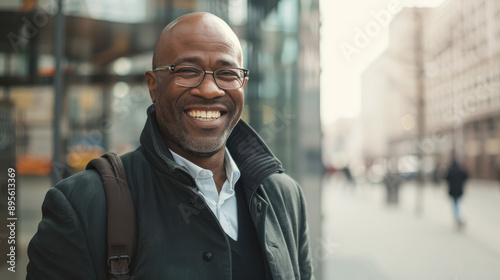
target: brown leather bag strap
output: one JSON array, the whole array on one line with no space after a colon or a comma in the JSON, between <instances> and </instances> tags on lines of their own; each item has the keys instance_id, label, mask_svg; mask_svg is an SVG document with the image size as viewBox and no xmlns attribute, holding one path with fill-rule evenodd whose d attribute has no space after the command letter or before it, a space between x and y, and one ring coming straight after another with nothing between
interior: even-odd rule
<instances>
[{"instance_id":1,"label":"brown leather bag strap","mask_svg":"<svg viewBox=\"0 0 500 280\"><path fill-rule=\"evenodd\" d=\"M107 228L108 258L107 263L109 271L109 279L116 279L123 280L130 279L130 274L129 267L133 252L135 233L135 213L131 193L127 181L125 170L122 162L119 156L114 153L108 152L101 157L91 160L85 169L95 169L101 176L106 195L107 205Z\"/></svg>"}]
</instances>

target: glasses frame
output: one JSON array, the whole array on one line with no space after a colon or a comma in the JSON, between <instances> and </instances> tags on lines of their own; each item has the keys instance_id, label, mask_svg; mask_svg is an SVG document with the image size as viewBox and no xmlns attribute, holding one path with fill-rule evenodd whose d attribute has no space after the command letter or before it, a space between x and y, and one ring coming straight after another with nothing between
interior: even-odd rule
<instances>
[{"instance_id":1,"label":"glasses frame","mask_svg":"<svg viewBox=\"0 0 500 280\"><path fill-rule=\"evenodd\" d=\"M181 64L171 64L173 65L161 66L152 69L153 72L162 71L171 71L174 77L174 81L176 85L183 87L192 88L198 87L204 80L207 73L212 75L213 78L215 82L218 87L224 90L233 90L240 89L244 84L244 80L248 78L249 76L249 69L240 68L236 67L224 67L217 69L213 71L208 71L197 65ZM175 67L177 67L178 66L182 66L193 67L201 69L203 72L203 76L198 84L191 86L182 85L178 83L175 77ZM220 86L215 76L217 72L221 70L225 70L226 69L234 69L243 71L243 81L239 87L235 88L225 88Z\"/></svg>"}]
</instances>

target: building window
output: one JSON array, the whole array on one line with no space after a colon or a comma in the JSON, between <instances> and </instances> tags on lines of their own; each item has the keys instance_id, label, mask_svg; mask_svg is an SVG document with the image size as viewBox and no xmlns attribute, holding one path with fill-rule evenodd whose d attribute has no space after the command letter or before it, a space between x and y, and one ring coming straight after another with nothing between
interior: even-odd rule
<instances>
[{"instance_id":1,"label":"building window","mask_svg":"<svg viewBox=\"0 0 500 280\"><path fill-rule=\"evenodd\" d=\"M480 129L481 131L480 123L479 121L475 121L473 124L474 137L475 139L479 139L480 137L481 132Z\"/></svg>"},{"instance_id":2,"label":"building window","mask_svg":"<svg viewBox=\"0 0 500 280\"><path fill-rule=\"evenodd\" d=\"M493 118L489 118L487 122L488 128L489 133L490 137L494 138L496 133L496 120Z\"/></svg>"}]
</instances>

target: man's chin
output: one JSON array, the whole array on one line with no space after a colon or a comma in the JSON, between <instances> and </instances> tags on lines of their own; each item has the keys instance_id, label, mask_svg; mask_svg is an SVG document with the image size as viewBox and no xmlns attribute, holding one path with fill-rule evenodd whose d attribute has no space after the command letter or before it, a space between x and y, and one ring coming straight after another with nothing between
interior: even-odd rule
<instances>
[{"instance_id":1,"label":"man's chin","mask_svg":"<svg viewBox=\"0 0 500 280\"><path fill-rule=\"evenodd\" d=\"M200 157L208 157L212 156L221 150L224 146L225 142L218 140L217 143L213 142L208 144L206 140L202 143L197 143L194 141L189 141L189 143L184 143L186 144L182 146L187 152L195 156Z\"/></svg>"}]
</instances>

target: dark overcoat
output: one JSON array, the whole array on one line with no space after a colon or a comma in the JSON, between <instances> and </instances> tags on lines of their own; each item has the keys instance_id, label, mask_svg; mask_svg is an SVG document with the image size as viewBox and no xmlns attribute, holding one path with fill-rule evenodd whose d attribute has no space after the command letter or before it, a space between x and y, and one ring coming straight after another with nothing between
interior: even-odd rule
<instances>
[{"instance_id":1,"label":"dark overcoat","mask_svg":"<svg viewBox=\"0 0 500 280\"><path fill-rule=\"evenodd\" d=\"M131 261L132 279L232 280L231 253L227 236L215 216L207 206L198 192L195 182L186 169L176 164L160 135L154 115L154 108L150 107L146 124L140 138L141 144L138 149L122 156L135 206L137 221L137 231L135 253ZM280 163L256 133L241 120L228 139L227 146L241 173L240 181L247 198L247 204L243 207L248 207L265 258L267 277L274 280L313 279L305 202L299 185L284 173ZM100 177L94 170L86 170L64 180L48 191L42 207L43 217L36 234L29 244L28 253L30 261L27 270L27 279L38 279L105 280L108 276L106 261L106 200ZM213 258L207 262L202 255L211 251Z\"/></svg>"},{"instance_id":2,"label":"dark overcoat","mask_svg":"<svg viewBox=\"0 0 500 280\"><path fill-rule=\"evenodd\" d=\"M466 171L462 169L458 163L459 162L453 161L449 168L447 173L446 178L445 178L448 184L448 192L451 197L453 197L458 198L462 196L464 191L464 185L468 177L468 175Z\"/></svg>"}]
</instances>

